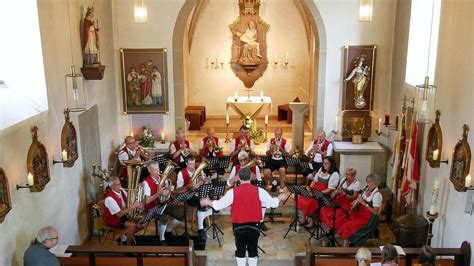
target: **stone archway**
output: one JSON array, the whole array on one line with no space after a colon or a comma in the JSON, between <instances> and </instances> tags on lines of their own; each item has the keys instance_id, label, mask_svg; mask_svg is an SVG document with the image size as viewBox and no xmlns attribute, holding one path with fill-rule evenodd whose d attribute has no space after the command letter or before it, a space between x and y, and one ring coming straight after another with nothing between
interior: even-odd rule
<instances>
[{"instance_id":1,"label":"stone archway","mask_svg":"<svg viewBox=\"0 0 474 266\"><path fill-rule=\"evenodd\" d=\"M304 20L307 28L309 53L313 55L311 59L310 70L312 78L309 85L310 96L312 96L313 102L311 106L312 113L310 117L314 136L317 130L323 127L324 119L324 102L326 74L326 63L327 43L325 27L319 11L315 4L312 0L294 0L296 6L300 9L300 13ZM187 103L186 82L186 74L187 58L194 30L194 25L199 15L199 10L205 0L186 0L179 13L175 25L173 35L173 48L172 52L173 60L174 93L175 123L176 128L184 128L185 124L184 110Z\"/></svg>"}]
</instances>

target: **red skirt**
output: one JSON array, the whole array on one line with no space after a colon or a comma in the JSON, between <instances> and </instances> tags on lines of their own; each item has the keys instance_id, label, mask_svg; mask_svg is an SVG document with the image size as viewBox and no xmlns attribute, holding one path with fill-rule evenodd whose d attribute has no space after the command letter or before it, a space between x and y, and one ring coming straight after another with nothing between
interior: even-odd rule
<instances>
[{"instance_id":1,"label":"red skirt","mask_svg":"<svg viewBox=\"0 0 474 266\"><path fill-rule=\"evenodd\" d=\"M336 201L340 206L340 207L336 209L336 216L335 214L336 219L342 216L346 216L346 211L350 210L351 206L351 200L342 195L341 195L337 197ZM329 207L325 207L321 209L320 214L320 219L323 224L328 227L331 228L333 227L334 209Z\"/></svg>"},{"instance_id":2,"label":"red skirt","mask_svg":"<svg viewBox=\"0 0 474 266\"><path fill-rule=\"evenodd\" d=\"M318 206L318 202L313 198L309 198L299 195L298 198L297 206L295 206L307 216L312 216L315 211L317 210ZM311 186L315 189L321 191L325 190L328 186L324 184L319 182L316 182Z\"/></svg>"},{"instance_id":3,"label":"red skirt","mask_svg":"<svg viewBox=\"0 0 474 266\"><path fill-rule=\"evenodd\" d=\"M373 214L364 206L360 206L358 210L351 213L349 217L347 217L344 215L339 217L336 221L336 232L340 235L342 239L347 239L366 225L370 221Z\"/></svg>"}]
</instances>

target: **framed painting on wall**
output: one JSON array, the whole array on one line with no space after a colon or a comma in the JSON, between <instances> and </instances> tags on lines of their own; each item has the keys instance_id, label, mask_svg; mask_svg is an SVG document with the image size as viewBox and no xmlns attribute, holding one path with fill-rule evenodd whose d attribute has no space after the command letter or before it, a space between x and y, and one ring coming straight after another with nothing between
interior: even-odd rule
<instances>
[{"instance_id":1,"label":"framed painting on wall","mask_svg":"<svg viewBox=\"0 0 474 266\"><path fill-rule=\"evenodd\" d=\"M12 208L9 191L8 181L5 170L4 169L0 167L0 224L4 220L7 214L11 209Z\"/></svg>"},{"instance_id":2,"label":"framed painting on wall","mask_svg":"<svg viewBox=\"0 0 474 266\"><path fill-rule=\"evenodd\" d=\"M38 139L38 135L37 133L38 129L35 125L32 129L33 141L28 151L27 158L27 171L33 175L33 185L29 187L31 192L41 192L50 180L50 176L48 155L45 146Z\"/></svg>"},{"instance_id":3,"label":"framed painting on wall","mask_svg":"<svg viewBox=\"0 0 474 266\"><path fill-rule=\"evenodd\" d=\"M69 113L69 109L65 109L64 113L65 117L65 123L63 126L61 134L61 150L66 151L67 155L67 161L63 162L63 167L73 167L75 162L78 158L78 148L77 133L75 128L73 124L70 120Z\"/></svg>"},{"instance_id":4,"label":"framed painting on wall","mask_svg":"<svg viewBox=\"0 0 474 266\"><path fill-rule=\"evenodd\" d=\"M169 110L167 72L167 51L164 47L160 49L120 49L121 61L122 83L122 87L123 109L125 114L167 114Z\"/></svg>"}]
</instances>

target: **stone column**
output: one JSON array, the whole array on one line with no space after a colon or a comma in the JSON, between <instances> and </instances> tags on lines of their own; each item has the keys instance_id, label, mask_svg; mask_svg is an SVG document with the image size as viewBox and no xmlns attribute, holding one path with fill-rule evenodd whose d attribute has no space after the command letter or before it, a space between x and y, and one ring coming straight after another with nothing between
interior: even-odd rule
<instances>
[{"instance_id":1,"label":"stone column","mask_svg":"<svg viewBox=\"0 0 474 266\"><path fill-rule=\"evenodd\" d=\"M302 154L304 151L304 117L307 112L309 108L308 103L302 102L290 102L289 107L292 111L292 122L293 147L299 150Z\"/></svg>"}]
</instances>

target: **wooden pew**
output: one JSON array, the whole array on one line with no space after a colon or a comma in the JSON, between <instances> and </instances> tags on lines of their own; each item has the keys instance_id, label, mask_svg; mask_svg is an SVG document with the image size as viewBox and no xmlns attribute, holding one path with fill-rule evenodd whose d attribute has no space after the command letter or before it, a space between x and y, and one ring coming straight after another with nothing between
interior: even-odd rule
<instances>
[{"instance_id":1,"label":"wooden pew","mask_svg":"<svg viewBox=\"0 0 474 266\"><path fill-rule=\"evenodd\" d=\"M341 266L348 265L355 266L355 254L357 253L358 247L312 247L308 245L305 257L300 256L295 258L295 265L308 266L340 265ZM437 265L470 266L471 252L470 242L464 241L459 248L432 248L437 256ZM403 248L407 256L400 256L400 266L410 266L417 262L420 250L420 248ZM368 247L372 254L372 262L376 262L381 261L381 250L377 247ZM451 257L448 259L445 257Z\"/></svg>"},{"instance_id":2,"label":"wooden pew","mask_svg":"<svg viewBox=\"0 0 474 266\"><path fill-rule=\"evenodd\" d=\"M71 246L67 248L66 253L72 253L72 257L63 257L59 258L61 265L66 266L80 266L84 265L101 266L119 265L128 266L164 265L177 266L197 266L206 264L206 258L201 256L196 256L193 249L193 242L190 240L189 246L85 246L81 245ZM133 254L133 257L126 257L125 254Z\"/></svg>"}]
</instances>

